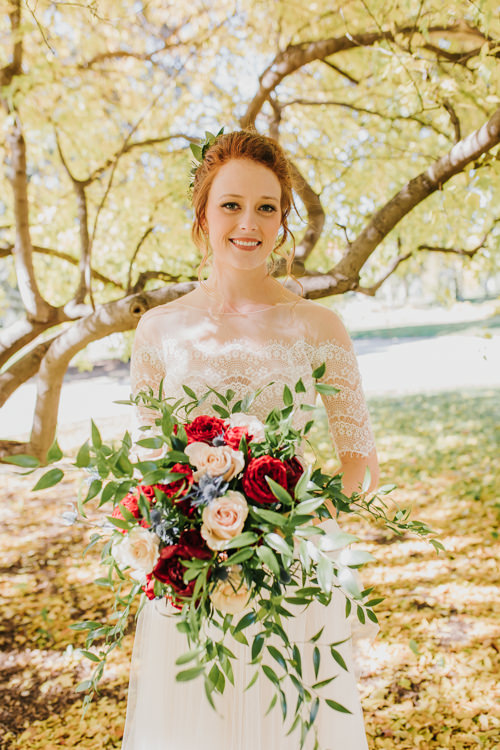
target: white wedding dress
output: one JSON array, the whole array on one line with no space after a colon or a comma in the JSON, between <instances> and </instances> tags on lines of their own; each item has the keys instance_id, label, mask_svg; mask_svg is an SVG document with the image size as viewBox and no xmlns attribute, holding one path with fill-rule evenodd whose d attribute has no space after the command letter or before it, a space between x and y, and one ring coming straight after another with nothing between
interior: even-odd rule
<instances>
[{"instance_id":1,"label":"white wedding dress","mask_svg":"<svg viewBox=\"0 0 500 750\"><path fill-rule=\"evenodd\" d=\"M163 396L183 397L182 383L190 386L199 396L211 386L223 393L232 388L238 398L274 380L255 400L248 411L263 420L273 406L281 406L284 383L292 389L300 377L307 389L296 395L296 403L315 403L312 370L325 360L327 370L322 380L341 389L335 396L322 396L328 416L330 431L338 453L368 455L375 449L357 364L348 336L332 338L332 329L338 330L333 313L311 301L286 302L246 313L207 313L180 300L148 311L141 320L135 338L131 367L132 391L151 386L156 392L163 377ZM122 750L299 750L299 736L296 731L287 737L279 704L265 716L274 689L264 676L248 690L244 690L254 673L247 648L231 638L227 645L238 658L234 665L235 687L228 682L223 695L214 694L217 713L208 704L202 678L187 682L176 682L176 657L188 650L186 638L179 631L162 600L147 601L138 618L131 668L126 721ZM353 625L359 634L359 624L352 616L346 620L344 596L336 590L327 609L316 602L305 611L295 606L295 617L284 621L289 638L301 647L305 681L310 683L339 674L323 691L323 695L349 708L350 714L337 712L322 704L316 722L321 750L368 750L353 664ZM312 645L305 642L325 626L319 645L322 657L318 679L312 674ZM325 644L347 639L339 648L350 671L343 671L332 659ZM303 426L312 413L298 409L294 416L296 426ZM189 416L212 412L208 406L217 399L209 399ZM290 715L297 699L293 687L287 691ZM151 423L151 411L139 410L140 423ZM244 631L250 643L260 628L256 624ZM311 730L305 748L313 748L313 734ZM336 524L335 520L323 524L329 532Z\"/></svg>"}]
</instances>

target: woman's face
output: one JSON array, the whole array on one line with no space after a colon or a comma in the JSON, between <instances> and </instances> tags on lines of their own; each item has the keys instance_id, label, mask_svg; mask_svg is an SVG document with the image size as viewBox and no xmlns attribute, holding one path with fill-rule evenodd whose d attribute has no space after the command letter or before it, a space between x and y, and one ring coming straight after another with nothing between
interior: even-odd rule
<instances>
[{"instance_id":1,"label":"woman's face","mask_svg":"<svg viewBox=\"0 0 500 750\"><path fill-rule=\"evenodd\" d=\"M205 214L206 220L206 227L216 263L243 269L255 268L265 264L267 258L272 251L281 223L281 187L278 179L272 170L249 159L234 159L221 166L213 181L209 192Z\"/></svg>"}]
</instances>

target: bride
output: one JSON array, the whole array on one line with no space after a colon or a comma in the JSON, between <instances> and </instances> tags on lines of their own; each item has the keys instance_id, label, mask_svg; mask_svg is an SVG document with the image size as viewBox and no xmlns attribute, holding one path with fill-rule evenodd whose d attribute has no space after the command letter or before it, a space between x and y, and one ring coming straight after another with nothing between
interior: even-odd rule
<instances>
[{"instance_id":1,"label":"bride","mask_svg":"<svg viewBox=\"0 0 500 750\"><path fill-rule=\"evenodd\" d=\"M273 140L253 132L241 131L217 136L195 173L193 189L194 222L191 235L204 254L202 266L211 258L209 278L183 297L150 310L140 320L135 339L131 365L131 380L134 393L150 385L156 392L163 378L163 397L183 397L182 384L187 384L199 395L211 387L219 391L234 390L237 399L272 382L256 397L248 411L262 419L275 406L280 406L284 384L293 387L301 377L307 391L297 395L297 403L315 403L312 370L324 361L327 367L322 380L340 389L335 395L322 395L332 438L338 454L346 494L359 489L368 466L373 489L377 481L377 457L356 361L346 329L333 312L286 289L268 272L271 255L280 253L290 234L287 221L292 204L292 186L289 166L281 147ZM207 701L202 680L175 682L176 658L187 650L185 635L179 633L166 600L148 600L139 615L133 652L123 750L299 750L298 733L288 735L277 705L266 715L273 688L262 678L245 691L253 672L246 647L235 641L228 645L237 656L234 687L228 684L223 695L215 695L216 713ZM308 639L325 625L318 647L337 641L348 670L338 668L338 677L325 688L325 696L345 706L349 714L321 707L316 722L321 750L367 750L366 736L353 667L352 634L357 622L345 617L344 596L336 590L327 608L316 602L287 621L287 634L303 649L305 670L310 662ZM332 675L333 661L326 653L318 680ZM294 421L301 428L311 414L297 408ZM139 423L148 424L149 415L138 409ZM208 401L190 414L209 413ZM305 748L314 747L312 731ZM336 526L335 520L322 525ZM287 257L288 270L293 258Z\"/></svg>"}]
</instances>

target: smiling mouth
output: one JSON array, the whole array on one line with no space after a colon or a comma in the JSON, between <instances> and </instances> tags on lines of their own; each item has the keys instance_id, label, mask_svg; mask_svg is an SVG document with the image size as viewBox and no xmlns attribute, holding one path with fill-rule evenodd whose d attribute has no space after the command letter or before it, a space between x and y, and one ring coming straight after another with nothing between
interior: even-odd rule
<instances>
[{"instance_id":1,"label":"smiling mouth","mask_svg":"<svg viewBox=\"0 0 500 750\"><path fill-rule=\"evenodd\" d=\"M259 240L230 239L230 241L233 245L239 249L246 250L252 250L258 247L262 244Z\"/></svg>"}]
</instances>

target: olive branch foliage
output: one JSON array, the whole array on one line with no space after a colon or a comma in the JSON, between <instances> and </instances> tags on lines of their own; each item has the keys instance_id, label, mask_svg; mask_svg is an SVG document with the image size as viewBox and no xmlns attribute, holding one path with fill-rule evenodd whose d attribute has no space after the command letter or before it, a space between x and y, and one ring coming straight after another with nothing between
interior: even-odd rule
<instances>
[{"instance_id":1,"label":"olive branch foliage","mask_svg":"<svg viewBox=\"0 0 500 750\"><path fill-rule=\"evenodd\" d=\"M372 596L373 587L361 591L355 570L374 559L368 551L347 548L359 538L340 530L329 534L312 522L333 518L324 500L331 500L337 518L342 513L359 515L381 524L400 536L408 531L427 538L437 551L444 548L425 523L410 518L410 508L403 508L385 498L396 486L386 485L370 496L366 492L371 480L368 472L361 490L348 497L343 493L341 473L333 476L309 465L295 486L294 496L269 477L265 478L277 502L270 509L251 504L245 527L252 527L225 543L223 556L215 552L210 560L197 559L185 560L185 583L196 580L192 596L185 600L182 610L165 616L175 617L177 629L186 635L187 651L178 657L176 681L203 679L206 696L213 709L217 711L216 694L222 694L229 683L234 686L233 661L237 658L228 645L228 635L248 647L249 660L256 670L245 689L249 689L261 676L270 681L274 689L267 713L278 703L285 723L289 719L288 735L299 728L301 749L311 729L315 734L314 750L319 750L315 721L322 701L332 710L350 714L350 709L320 692L348 668L339 648L344 641L327 643L332 676L318 679L322 657L319 646L324 627L311 637L314 681L307 683L300 648L288 638L286 620L297 615L289 607L305 609L315 602L327 606L336 588L345 596L345 617L353 613L361 623L378 621L373 608L383 600ZM210 406L222 419L249 409L264 387L235 402L235 393L229 389L224 395L210 387L201 397L184 384L185 398L163 398L163 382L156 396L150 387L120 402L153 411L155 424L139 428L147 435L134 444L128 431L115 448L105 444L93 420L90 438L80 448L71 469L86 470L88 477L80 489L74 512L63 514L66 523L80 522L103 528L92 536L82 555L104 540L100 559L107 572L94 583L109 590L113 604L106 621L86 620L72 624L70 628L87 633L81 654L95 665L91 676L75 688L83 694L84 714L98 690L108 657L115 648L120 647L131 622L134 601L141 591L141 582L131 580L121 571L111 553L112 542L139 522L121 502L130 491L141 485L167 484L184 476L169 469L176 462L190 463L184 451L188 441L182 422L213 393L217 401ZM307 437L315 419L310 419L301 431L293 427L294 395L286 384L283 390L283 408L273 408L265 422L265 442L252 444L252 458L269 453L284 460L296 455L298 444ZM224 567L240 564L244 581L251 593L247 610L241 617L218 611L209 597L218 580L225 577ZM89 521L84 506L98 499L96 510L110 504L120 508L122 519L106 515L106 520ZM56 485L64 477L64 469L57 466L44 473L32 489L41 490ZM26 469L28 474L39 469L38 460L30 455L13 456L9 462ZM335 394L338 389L318 381L325 373L324 363L312 372L317 393ZM162 458L138 459L135 446L151 451L166 448ZM137 500L142 517L150 523L150 503L141 492ZM49 452L48 463L59 463L64 456L56 441ZM155 580L155 595L164 596L166 586ZM295 393L306 392L301 378L294 386ZM292 706L284 685L291 687L296 699ZM239 446L247 457L248 447L243 436ZM342 562L327 553L342 550ZM313 411L318 407L303 403L298 408ZM147 601L143 593L135 618Z\"/></svg>"}]
</instances>

